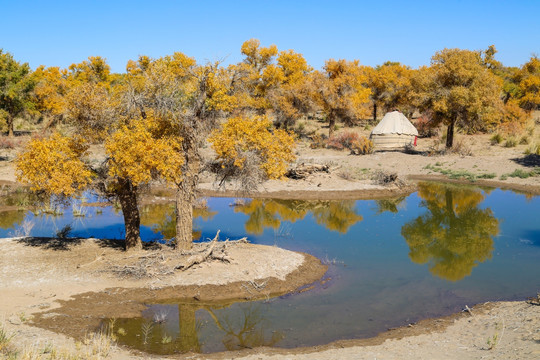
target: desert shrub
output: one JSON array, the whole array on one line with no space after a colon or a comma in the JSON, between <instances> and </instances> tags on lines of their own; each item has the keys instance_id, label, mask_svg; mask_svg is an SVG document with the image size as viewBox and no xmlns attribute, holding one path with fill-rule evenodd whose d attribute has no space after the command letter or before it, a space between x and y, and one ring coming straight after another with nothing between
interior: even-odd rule
<instances>
[{"instance_id":1,"label":"desert shrub","mask_svg":"<svg viewBox=\"0 0 540 360\"><path fill-rule=\"evenodd\" d=\"M358 134L351 131L347 131L339 134L328 139L327 146L329 148L340 150L347 149L351 149L352 144L360 139L360 137Z\"/></svg>"},{"instance_id":2,"label":"desert shrub","mask_svg":"<svg viewBox=\"0 0 540 360\"><path fill-rule=\"evenodd\" d=\"M487 173L483 174L477 175L477 178L482 179L492 179L496 177L496 174L494 173Z\"/></svg>"},{"instance_id":3,"label":"desert shrub","mask_svg":"<svg viewBox=\"0 0 540 360\"><path fill-rule=\"evenodd\" d=\"M347 180L353 180L353 174L348 170L344 170L337 173L337 175L341 178Z\"/></svg>"},{"instance_id":4,"label":"desert shrub","mask_svg":"<svg viewBox=\"0 0 540 360\"><path fill-rule=\"evenodd\" d=\"M373 153L374 148L373 143L372 141L364 137L361 137L357 140L353 141L350 148L352 154L361 155L369 154Z\"/></svg>"},{"instance_id":5,"label":"desert shrub","mask_svg":"<svg viewBox=\"0 0 540 360\"><path fill-rule=\"evenodd\" d=\"M536 167L532 170L528 171L520 169L513 170L515 171L506 175L509 177L515 177L519 178L524 179L531 177L540 176L540 167Z\"/></svg>"},{"instance_id":6,"label":"desert shrub","mask_svg":"<svg viewBox=\"0 0 540 360\"><path fill-rule=\"evenodd\" d=\"M299 135L303 135L305 131L305 123L303 122L298 122L296 127L294 131Z\"/></svg>"},{"instance_id":7,"label":"desert shrub","mask_svg":"<svg viewBox=\"0 0 540 360\"><path fill-rule=\"evenodd\" d=\"M414 124L418 131L420 137L431 137L437 135L436 127L428 116L424 115L423 115L416 119L415 125Z\"/></svg>"},{"instance_id":8,"label":"desert shrub","mask_svg":"<svg viewBox=\"0 0 540 360\"><path fill-rule=\"evenodd\" d=\"M56 237L59 239L67 239L70 235L73 229L74 228L70 225L72 224L67 224L61 229L56 232Z\"/></svg>"},{"instance_id":9,"label":"desert shrub","mask_svg":"<svg viewBox=\"0 0 540 360\"><path fill-rule=\"evenodd\" d=\"M376 171L373 176L373 179L376 184L381 185L388 185L393 183L397 181L398 179L398 174L394 172L390 172L384 171L380 170L382 171Z\"/></svg>"},{"instance_id":10,"label":"desert shrub","mask_svg":"<svg viewBox=\"0 0 540 360\"><path fill-rule=\"evenodd\" d=\"M525 154L528 155L532 154L535 155L540 155L540 144L534 144L530 146L525 150Z\"/></svg>"},{"instance_id":11,"label":"desert shrub","mask_svg":"<svg viewBox=\"0 0 540 360\"><path fill-rule=\"evenodd\" d=\"M325 148L327 139L325 135L322 135L316 134L311 137L311 141L310 148L312 149L316 149Z\"/></svg>"},{"instance_id":12,"label":"desert shrub","mask_svg":"<svg viewBox=\"0 0 540 360\"><path fill-rule=\"evenodd\" d=\"M503 141L503 136L499 133L495 133L490 139L490 141L492 145L499 144Z\"/></svg>"},{"instance_id":13,"label":"desert shrub","mask_svg":"<svg viewBox=\"0 0 540 360\"><path fill-rule=\"evenodd\" d=\"M528 136L522 136L520 139L519 144L524 145L530 144L529 143L530 140Z\"/></svg>"},{"instance_id":14,"label":"desert shrub","mask_svg":"<svg viewBox=\"0 0 540 360\"><path fill-rule=\"evenodd\" d=\"M508 148L514 147L517 146L517 139L514 137L508 137L506 141L504 146Z\"/></svg>"},{"instance_id":15,"label":"desert shrub","mask_svg":"<svg viewBox=\"0 0 540 360\"><path fill-rule=\"evenodd\" d=\"M506 122L508 123L504 123L499 126L499 131L508 137L518 137L524 132L524 128L522 124L517 122Z\"/></svg>"},{"instance_id":16,"label":"desert shrub","mask_svg":"<svg viewBox=\"0 0 540 360\"><path fill-rule=\"evenodd\" d=\"M458 140L460 141L455 142L453 146L450 151L453 153L459 154L461 156L472 156L473 154L472 150L469 144L467 143L463 140Z\"/></svg>"},{"instance_id":17,"label":"desert shrub","mask_svg":"<svg viewBox=\"0 0 540 360\"><path fill-rule=\"evenodd\" d=\"M373 145L372 141L351 131L347 131L339 134L329 139L327 143L327 147L339 150L347 149L351 150L351 153L358 155L368 154L373 152Z\"/></svg>"},{"instance_id":18,"label":"desert shrub","mask_svg":"<svg viewBox=\"0 0 540 360\"><path fill-rule=\"evenodd\" d=\"M0 149L14 149L18 144L18 142L14 139L12 139L6 136L0 136Z\"/></svg>"}]
</instances>

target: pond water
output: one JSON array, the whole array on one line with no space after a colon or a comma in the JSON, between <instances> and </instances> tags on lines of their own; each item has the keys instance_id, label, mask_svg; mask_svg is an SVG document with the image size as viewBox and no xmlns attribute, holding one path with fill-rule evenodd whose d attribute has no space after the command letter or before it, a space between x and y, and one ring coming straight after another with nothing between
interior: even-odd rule
<instances>
[{"instance_id":1,"label":"pond water","mask_svg":"<svg viewBox=\"0 0 540 360\"><path fill-rule=\"evenodd\" d=\"M335 340L370 337L389 328L409 324L424 318L449 314L460 310L465 306L487 301L523 299L540 291L540 198L503 190L433 183L420 183L418 192L402 198L383 200L309 201L288 200L209 198L207 210L197 210L195 224L197 237L212 238L219 229L223 238L239 238L247 235L252 243L266 244L309 253L329 264L328 281L306 292L263 301L232 303L208 303L182 302L171 304L150 304L139 319L114 319L114 328L119 342L146 351L160 354L189 351L210 352L263 346L294 347L325 344ZM28 211L0 212L0 237L27 231L36 236L49 236L71 223L73 236L121 238L123 234L121 214L110 207L98 208L87 207L85 217L77 217L67 208L62 216L36 215ZM142 236L147 240L172 237L174 233L173 208L167 204L142 208Z\"/></svg>"}]
</instances>

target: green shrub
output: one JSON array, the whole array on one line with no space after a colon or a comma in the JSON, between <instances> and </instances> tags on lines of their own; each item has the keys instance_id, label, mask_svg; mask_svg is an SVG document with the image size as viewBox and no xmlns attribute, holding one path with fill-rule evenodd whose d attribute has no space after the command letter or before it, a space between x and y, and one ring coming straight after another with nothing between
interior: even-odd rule
<instances>
[{"instance_id":1,"label":"green shrub","mask_svg":"<svg viewBox=\"0 0 540 360\"><path fill-rule=\"evenodd\" d=\"M506 175L509 177L515 177L523 179L530 178L528 177L540 176L540 167L536 167L532 170L528 171L520 169L513 170L515 171Z\"/></svg>"}]
</instances>

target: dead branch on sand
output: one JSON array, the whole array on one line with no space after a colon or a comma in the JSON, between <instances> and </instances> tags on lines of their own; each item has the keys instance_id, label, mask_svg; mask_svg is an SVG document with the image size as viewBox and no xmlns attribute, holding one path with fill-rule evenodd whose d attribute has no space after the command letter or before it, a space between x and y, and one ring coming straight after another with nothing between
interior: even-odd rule
<instances>
[{"instance_id":1,"label":"dead branch on sand","mask_svg":"<svg viewBox=\"0 0 540 360\"><path fill-rule=\"evenodd\" d=\"M158 278L174 274L178 270L185 271L193 266L207 261L216 260L227 263L233 262L227 251L229 247L248 242L246 237L236 240L232 240L219 241L219 230L214 239L207 243L196 243L191 251L179 251L172 249L163 249L149 251L148 253L137 253L125 258L119 263L108 263L109 267L105 271L110 272L122 278L134 278L138 279L147 278Z\"/></svg>"},{"instance_id":2,"label":"dead branch on sand","mask_svg":"<svg viewBox=\"0 0 540 360\"><path fill-rule=\"evenodd\" d=\"M218 242L220 230L219 229L216 235L206 248L191 256L174 268L184 271L188 269L194 265L202 263L208 260L218 260L224 262L230 263L231 261L226 250L229 245L234 244L243 243L247 243L247 238L245 237L238 240L232 241L228 239L223 242Z\"/></svg>"}]
</instances>

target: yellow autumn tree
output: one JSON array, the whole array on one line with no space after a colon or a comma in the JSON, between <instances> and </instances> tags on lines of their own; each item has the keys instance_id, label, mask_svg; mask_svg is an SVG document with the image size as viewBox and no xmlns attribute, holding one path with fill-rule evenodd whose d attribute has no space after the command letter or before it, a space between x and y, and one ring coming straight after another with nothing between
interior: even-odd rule
<instances>
[{"instance_id":1,"label":"yellow autumn tree","mask_svg":"<svg viewBox=\"0 0 540 360\"><path fill-rule=\"evenodd\" d=\"M447 126L446 147L450 149L453 145L455 127L459 127L471 133L497 125L501 118L503 109L501 97L502 81L485 66L480 52L457 49L445 49L438 52L432 57L431 66L420 70L416 79L417 98L421 110L431 112L434 123L442 123Z\"/></svg>"},{"instance_id":2,"label":"yellow autumn tree","mask_svg":"<svg viewBox=\"0 0 540 360\"><path fill-rule=\"evenodd\" d=\"M314 103L311 95L313 91L311 80L311 74L313 70L307 63L302 55L290 50L280 52L277 61L277 69L273 72L274 78L272 82L274 85L267 92L266 96L273 113L275 125L282 128L287 129L295 124L296 120L308 114L314 107Z\"/></svg>"},{"instance_id":3,"label":"yellow autumn tree","mask_svg":"<svg viewBox=\"0 0 540 360\"><path fill-rule=\"evenodd\" d=\"M266 116L243 117L241 116L228 119L221 129L213 132L209 139L217 155L217 160L222 170L223 179L242 173L251 174L250 176L242 176L241 178L248 182L259 181L264 178L277 179L284 177L288 164L295 160L294 149L295 136L282 129L273 130L272 123Z\"/></svg>"},{"instance_id":4,"label":"yellow autumn tree","mask_svg":"<svg viewBox=\"0 0 540 360\"><path fill-rule=\"evenodd\" d=\"M520 94L519 102L521 107L527 110L534 110L540 108L540 58L537 56L532 56L528 62L524 64L518 73L517 77Z\"/></svg>"},{"instance_id":5,"label":"yellow autumn tree","mask_svg":"<svg viewBox=\"0 0 540 360\"><path fill-rule=\"evenodd\" d=\"M126 249L141 248L140 229L140 220L137 198L141 188L158 178L168 181L176 181L182 174L183 159L180 155L182 138L168 131L168 114L149 111L142 113L129 107L126 100L129 87L126 83L113 84L107 64L100 58L91 58L80 64L71 65L67 78L73 85L65 96L67 117L74 131L71 137L55 134L49 138L32 140L20 155L16 163L18 175L21 181L31 184L33 189L63 196L75 196L85 189L91 189L99 192L103 195L119 200L124 218L126 243ZM108 160L98 163L90 163L86 151L90 143L103 143Z\"/></svg>"},{"instance_id":6,"label":"yellow autumn tree","mask_svg":"<svg viewBox=\"0 0 540 360\"><path fill-rule=\"evenodd\" d=\"M264 114L270 107L267 97L268 91L279 83L280 74L278 68L274 63L274 59L278 52L277 48L274 44L268 47L261 47L259 39L251 39L244 42L241 47L241 52L244 57L243 61L237 64L230 65L228 71L231 77L231 82L232 88L238 99L240 108L244 110L252 110L260 114Z\"/></svg>"},{"instance_id":7,"label":"yellow autumn tree","mask_svg":"<svg viewBox=\"0 0 540 360\"><path fill-rule=\"evenodd\" d=\"M385 62L384 64L368 70L368 80L367 84L371 90L370 97L372 101L373 111L373 121L377 121L377 112L379 107L382 107L385 112L389 111L395 108L403 108L403 111L408 110L411 100L410 96L411 92L411 79L413 71L408 67L396 62Z\"/></svg>"},{"instance_id":8,"label":"yellow autumn tree","mask_svg":"<svg viewBox=\"0 0 540 360\"><path fill-rule=\"evenodd\" d=\"M359 65L359 61L333 60L327 60L324 67L324 72L314 72L313 77L313 97L318 107L324 115L329 126L329 137L332 137L337 120L349 125L354 124L357 120L368 116L369 112L367 106L369 101L370 89L364 86L367 80L366 69Z\"/></svg>"},{"instance_id":9,"label":"yellow autumn tree","mask_svg":"<svg viewBox=\"0 0 540 360\"><path fill-rule=\"evenodd\" d=\"M43 117L47 120L43 128L43 132L56 123L60 122L64 117L66 110L66 96L69 90L69 84L67 80L67 71L56 67L46 67L41 65L34 71L33 76L36 82L34 90L34 95L36 99L36 110L40 112Z\"/></svg>"}]
</instances>

